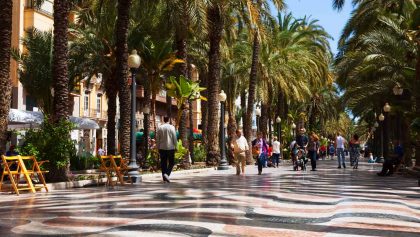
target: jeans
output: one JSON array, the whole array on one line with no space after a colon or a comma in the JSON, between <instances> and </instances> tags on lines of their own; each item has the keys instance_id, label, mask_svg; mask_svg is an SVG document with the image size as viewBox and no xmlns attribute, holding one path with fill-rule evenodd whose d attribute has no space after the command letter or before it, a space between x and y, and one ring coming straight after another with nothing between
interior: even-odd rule
<instances>
[{"instance_id":1,"label":"jeans","mask_svg":"<svg viewBox=\"0 0 420 237\"><path fill-rule=\"evenodd\" d=\"M258 171L260 173L262 173L262 169L265 164L266 159L266 155L264 154L260 154L258 158L257 157Z\"/></svg>"},{"instance_id":2,"label":"jeans","mask_svg":"<svg viewBox=\"0 0 420 237\"><path fill-rule=\"evenodd\" d=\"M174 166L175 150L159 150L159 151L161 162L162 177L165 174L167 174L169 177L171 173Z\"/></svg>"},{"instance_id":3,"label":"jeans","mask_svg":"<svg viewBox=\"0 0 420 237\"><path fill-rule=\"evenodd\" d=\"M340 168L342 164L345 168L345 158L344 149L342 148L337 148L337 155L338 161L338 165Z\"/></svg>"},{"instance_id":4,"label":"jeans","mask_svg":"<svg viewBox=\"0 0 420 237\"><path fill-rule=\"evenodd\" d=\"M273 153L272 158L273 156L273 165L276 165L278 167L279 166L280 154L278 153Z\"/></svg>"},{"instance_id":5,"label":"jeans","mask_svg":"<svg viewBox=\"0 0 420 237\"><path fill-rule=\"evenodd\" d=\"M309 150L308 153L309 156L311 161L312 170L315 170L316 169L317 153L318 152Z\"/></svg>"}]
</instances>

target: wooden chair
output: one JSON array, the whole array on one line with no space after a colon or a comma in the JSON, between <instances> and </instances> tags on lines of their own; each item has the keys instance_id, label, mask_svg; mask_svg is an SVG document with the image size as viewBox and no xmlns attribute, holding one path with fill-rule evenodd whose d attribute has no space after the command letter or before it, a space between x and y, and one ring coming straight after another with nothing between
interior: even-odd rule
<instances>
[{"instance_id":1,"label":"wooden chair","mask_svg":"<svg viewBox=\"0 0 420 237\"><path fill-rule=\"evenodd\" d=\"M37 161L35 156L21 156L22 160L24 161L26 160L32 163L31 169L28 169L28 172L30 175L32 181L35 177L36 176L42 186L38 186L34 185L34 186L36 189L40 189L44 188L48 193L48 187L47 187L45 179L44 174L50 172L47 170L41 170L41 166L45 163L49 162L48 160L42 161Z\"/></svg>"},{"instance_id":2,"label":"wooden chair","mask_svg":"<svg viewBox=\"0 0 420 237\"><path fill-rule=\"evenodd\" d=\"M109 185L113 186L119 182L121 185L125 185L124 179L124 175L127 175L131 184L132 184L132 181L130 176L128 173L128 161L124 159L119 155L118 156L114 156L110 155L111 156L102 156L100 157L101 163L100 170L106 173L107 179L107 185ZM114 172L118 180L115 183L112 181L113 175Z\"/></svg>"},{"instance_id":3,"label":"wooden chair","mask_svg":"<svg viewBox=\"0 0 420 237\"><path fill-rule=\"evenodd\" d=\"M26 168L25 164L20 156L6 156L2 155L3 167L3 173L0 182L0 190L1 190L5 174L9 177L12 187L18 196L20 190L29 190L30 192L35 193L35 187L34 187L31 179L30 174ZM19 185L20 175L24 175L25 181L26 179L27 186L21 187L19 187ZM12 164L17 164L16 169L11 169Z\"/></svg>"}]
</instances>

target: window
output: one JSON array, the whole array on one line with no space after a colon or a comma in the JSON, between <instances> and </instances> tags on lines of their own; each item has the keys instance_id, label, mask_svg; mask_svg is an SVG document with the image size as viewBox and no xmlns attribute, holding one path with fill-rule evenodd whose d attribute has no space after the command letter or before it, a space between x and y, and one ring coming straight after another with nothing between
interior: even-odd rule
<instances>
[{"instance_id":1,"label":"window","mask_svg":"<svg viewBox=\"0 0 420 237\"><path fill-rule=\"evenodd\" d=\"M89 108L89 97L90 96L86 95L84 97L84 115L87 116L88 116Z\"/></svg>"},{"instance_id":2,"label":"window","mask_svg":"<svg viewBox=\"0 0 420 237\"><path fill-rule=\"evenodd\" d=\"M33 111L33 108L36 107L37 107L36 99L28 95L26 97L26 110L29 111Z\"/></svg>"},{"instance_id":3,"label":"window","mask_svg":"<svg viewBox=\"0 0 420 237\"><path fill-rule=\"evenodd\" d=\"M35 8L35 1L33 0L27 0L25 6L27 8L35 9L36 10L42 13L49 15L53 15L53 1L51 0L47 0L43 1L42 6L41 4L40 8Z\"/></svg>"},{"instance_id":4,"label":"window","mask_svg":"<svg viewBox=\"0 0 420 237\"><path fill-rule=\"evenodd\" d=\"M96 103L96 114L97 118L100 118L101 116L101 97L98 93Z\"/></svg>"},{"instance_id":5,"label":"window","mask_svg":"<svg viewBox=\"0 0 420 237\"><path fill-rule=\"evenodd\" d=\"M101 96L99 95L97 95L97 100L96 109L99 114L101 111Z\"/></svg>"}]
</instances>

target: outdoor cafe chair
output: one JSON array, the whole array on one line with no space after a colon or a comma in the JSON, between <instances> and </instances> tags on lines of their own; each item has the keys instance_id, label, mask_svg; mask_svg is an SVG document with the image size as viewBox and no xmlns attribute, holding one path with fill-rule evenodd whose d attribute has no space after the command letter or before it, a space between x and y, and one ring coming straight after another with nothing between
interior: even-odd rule
<instances>
[{"instance_id":1,"label":"outdoor cafe chair","mask_svg":"<svg viewBox=\"0 0 420 237\"><path fill-rule=\"evenodd\" d=\"M108 155L110 156L100 156L101 163L100 170L106 173L107 180L106 184L112 186L118 184L118 181L121 185L125 185L124 176L124 175L128 176L128 178L131 184L133 184L133 183L129 174L128 173L128 160L123 159L120 155L116 156ZM114 183L112 179L114 172L117 179L118 180Z\"/></svg>"},{"instance_id":2,"label":"outdoor cafe chair","mask_svg":"<svg viewBox=\"0 0 420 237\"><path fill-rule=\"evenodd\" d=\"M40 166L47 161L38 162L34 156L6 156L2 155L3 167L3 171L0 182L0 190L2 189L4 178L7 174L13 189L18 196L20 190L28 190L33 193L35 193L37 189L41 189L44 188L48 193L48 188L45 181L44 173L49 172L41 170ZM32 180L36 175L42 186L35 186ZM26 182L26 186L19 186L20 180L21 175L23 175ZM25 163L26 162L31 168L28 169ZM15 164L15 167L12 165Z\"/></svg>"}]
</instances>

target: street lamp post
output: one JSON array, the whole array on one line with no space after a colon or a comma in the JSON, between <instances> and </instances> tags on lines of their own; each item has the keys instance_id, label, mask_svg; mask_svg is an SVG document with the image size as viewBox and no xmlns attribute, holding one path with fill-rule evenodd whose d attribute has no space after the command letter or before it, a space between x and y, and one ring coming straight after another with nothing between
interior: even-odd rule
<instances>
[{"instance_id":1,"label":"street lamp post","mask_svg":"<svg viewBox=\"0 0 420 237\"><path fill-rule=\"evenodd\" d=\"M384 145L384 153L383 151L384 158L389 158L389 135L388 126L390 118L389 113L391 110L391 106L387 103L386 102L383 108L385 118L383 122L384 128L384 142L383 147Z\"/></svg>"},{"instance_id":2,"label":"street lamp post","mask_svg":"<svg viewBox=\"0 0 420 237\"><path fill-rule=\"evenodd\" d=\"M276 118L276 122L278 125L278 140L280 143L281 145L281 118L279 116Z\"/></svg>"},{"instance_id":3,"label":"street lamp post","mask_svg":"<svg viewBox=\"0 0 420 237\"><path fill-rule=\"evenodd\" d=\"M381 113L378 118L382 125L381 128L381 159L385 158L384 157L384 123L383 121L385 120L385 116Z\"/></svg>"},{"instance_id":4,"label":"street lamp post","mask_svg":"<svg viewBox=\"0 0 420 237\"><path fill-rule=\"evenodd\" d=\"M261 115L261 110L258 106L255 110L256 118L257 134L259 131L259 119Z\"/></svg>"},{"instance_id":5,"label":"street lamp post","mask_svg":"<svg viewBox=\"0 0 420 237\"><path fill-rule=\"evenodd\" d=\"M225 118L225 103L227 96L224 92L223 89L219 95L219 98L221 106L220 123L220 128L219 126L220 134L219 140L220 146L220 152L221 156L220 161L218 168L218 170L228 170L229 168L226 157L225 130L224 122Z\"/></svg>"},{"instance_id":6,"label":"street lamp post","mask_svg":"<svg viewBox=\"0 0 420 237\"><path fill-rule=\"evenodd\" d=\"M138 55L136 50L133 50L128 59L128 65L130 69L131 73L131 128L130 133L131 131L130 140L130 161L128 166L129 170L128 174L129 174L133 182L133 183L137 183L141 182L141 178L140 174L138 170L139 166L137 165L136 156L136 74L141 62L140 56Z\"/></svg>"}]
</instances>

